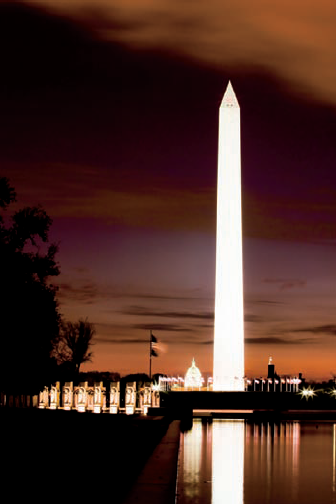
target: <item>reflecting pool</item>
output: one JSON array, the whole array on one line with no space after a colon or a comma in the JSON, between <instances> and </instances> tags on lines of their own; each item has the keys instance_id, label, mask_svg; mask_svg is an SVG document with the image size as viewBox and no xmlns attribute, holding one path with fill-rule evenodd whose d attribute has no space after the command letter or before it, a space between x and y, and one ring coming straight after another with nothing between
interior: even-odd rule
<instances>
[{"instance_id":1,"label":"reflecting pool","mask_svg":"<svg viewBox=\"0 0 336 504\"><path fill-rule=\"evenodd\" d=\"M242 420L215 420L207 422L195 419L191 430L181 435L181 441L178 474L177 497L177 504L309 504L336 504L336 424L329 423L303 422L261 423L248 423Z\"/></svg>"}]
</instances>

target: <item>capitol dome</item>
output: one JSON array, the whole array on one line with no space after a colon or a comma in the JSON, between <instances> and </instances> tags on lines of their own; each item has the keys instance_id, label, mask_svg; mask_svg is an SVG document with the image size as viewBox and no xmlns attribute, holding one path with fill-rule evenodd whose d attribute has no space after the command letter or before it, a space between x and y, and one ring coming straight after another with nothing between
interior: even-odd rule
<instances>
[{"instance_id":1,"label":"capitol dome","mask_svg":"<svg viewBox=\"0 0 336 504\"><path fill-rule=\"evenodd\" d=\"M187 372L185 376L184 386L187 390L188 388L195 389L200 389L202 386L202 376L200 371L198 367L196 366L194 358L193 358L191 367L187 370Z\"/></svg>"}]
</instances>

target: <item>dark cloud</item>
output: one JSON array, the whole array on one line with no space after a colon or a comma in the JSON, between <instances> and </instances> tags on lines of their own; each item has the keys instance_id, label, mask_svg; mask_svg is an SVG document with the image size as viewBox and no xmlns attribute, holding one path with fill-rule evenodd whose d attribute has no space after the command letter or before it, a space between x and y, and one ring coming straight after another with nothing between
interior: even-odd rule
<instances>
[{"instance_id":1,"label":"dark cloud","mask_svg":"<svg viewBox=\"0 0 336 504\"><path fill-rule=\"evenodd\" d=\"M144 307L138 306L131 306L125 309L120 312L127 315L138 316L150 317L177 318L188 319L213 320L214 316L214 312L197 312L175 311L166 311L162 310L148 309Z\"/></svg>"},{"instance_id":2,"label":"dark cloud","mask_svg":"<svg viewBox=\"0 0 336 504\"><path fill-rule=\"evenodd\" d=\"M245 344L266 345L264 344L271 345L297 345L306 344L307 342L311 343L315 341L311 339L299 339L301 340L276 337L253 337L251 338L245 338Z\"/></svg>"},{"instance_id":3,"label":"dark cloud","mask_svg":"<svg viewBox=\"0 0 336 504\"><path fill-rule=\"evenodd\" d=\"M83 274L87 274L89 272L89 268L83 267L74 267L73 270L76 273Z\"/></svg>"},{"instance_id":4,"label":"dark cloud","mask_svg":"<svg viewBox=\"0 0 336 504\"><path fill-rule=\"evenodd\" d=\"M147 324L134 324L131 326L133 329L150 330L157 331L155 330L170 332L190 332L193 330L192 329L179 325L159 323L149 323Z\"/></svg>"},{"instance_id":5,"label":"dark cloud","mask_svg":"<svg viewBox=\"0 0 336 504\"><path fill-rule=\"evenodd\" d=\"M38 3L56 9L85 21L92 31L96 31L101 38L120 41L136 48L165 48L178 54L185 55L197 61L204 61L209 66L219 66L252 64L262 68L270 68L304 93L312 90L318 95L335 100L335 90L333 86L335 79L335 34L334 29L336 10L334 0L323 0L319 2L299 0L294 4L288 0L275 0L270 7L262 0L241 0L237 3L218 0L210 0L206 2L179 2L169 1L151 2L114 0L102 0L91 2L76 0L34 0L34 4Z\"/></svg>"},{"instance_id":6,"label":"dark cloud","mask_svg":"<svg viewBox=\"0 0 336 504\"><path fill-rule=\"evenodd\" d=\"M202 329L202 328L206 329L210 329L213 330L214 326L214 320L212 323L206 324L202 324L198 323L193 325L193 327L197 328L198 329Z\"/></svg>"},{"instance_id":7,"label":"dark cloud","mask_svg":"<svg viewBox=\"0 0 336 504\"><path fill-rule=\"evenodd\" d=\"M281 301L265 300L255 300L252 302L256 304L267 305L282 305L285 304Z\"/></svg>"},{"instance_id":8,"label":"dark cloud","mask_svg":"<svg viewBox=\"0 0 336 504\"><path fill-rule=\"evenodd\" d=\"M131 344L129 345L138 344L144 344L144 343L148 344L148 339L130 338L129 339L125 338L117 338L111 337L113 338L105 337L95 337L95 341L100 343L119 344Z\"/></svg>"},{"instance_id":9,"label":"dark cloud","mask_svg":"<svg viewBox=\"0 0 336 504\"><path fill-rule=\"evenodd\" d=\"M197 346L199 345L203 346L213 345L213 340L202 340L192 339L188 340L184 339L180 339L175 341L174 340L174 344L193 345Z\"/></svg>"},{"instance_id":10,"label":"dark cloud","mask_svg":"<svg viewBox=\"0 0 336 504\"><path fill-rule=\"evenodd\" d=\"M78 284L72 283L62 282L58 284L59 289L57 295L60 300L71 299L79 301L85 304L93 304L96 300L98 296L98 290L97 285L93 282Z\"/></svg>"},{"instance_id":11,"label":"dark cloud","mask_svg":"<svg viewBox=\"0 0 336 504\"><path fill-rule=\"evenodd\" d=\"M160 293L142 292L137 291L129 293L126 292L122 293L117 293L116 296L122 298L146 299L155 300L167 300L190 301L201 300L213 302L214 298L213 297L209 298L202 295L193 294L193 290L185 295L178 294L172 295Z\"/></svg>"},{"instance_id":12,"label":"dark cloud","mask_svg":"<svg viewBox=\"0 0 336 504\"><path fill-rule=\"evenodd\" d=\"M309 338L299 339L301 340L277 337L245 337L245 343L249 345L279 345L290 346L316 343L316 340ZM136 338L128 338L122 337L118 338L100 337L96 337L95 341L104 343L123 344L140 344L144 343L148 344L148 338L144 339ZM179 345L212 346L213 346L213 339L199 339L195 336L190 338L177 338L169 342ZM183 328L176 326L172 326L162 324L157 326L153 325L152 330L159 330L171 332L183 332L188 331ZM149 326L139 324L133 327L140 329L150 330Z\"/></svg>"},{"instance_id":13,"label":"dark cloud","mask_svg":"<svg viewBox=\"0 0 336 504\"><path fill-rule=\"evenodd\" d=\"M301 288L306 287L306 283L307 284L306 280L298 279L293 279L265 278L262 282L269 284L273 284L278 285L279 289L280 290L284 290L296 288Z\"/></svg>"},{"instance_id":14,"label":"dark cloud","mask_svg":"<svg viewBox=\"0 0 336 504\"><path fill-rule=\"evenodd\" d=\"M0 4L0 47L2 66L0 102L2 113L0 164L7 167L16 188L27 199L38 193L42 204L56 217L92 218L119 225L173 229L195 229L215 233L217 125L218 108L228 77L233 78L242 113L243 203L244 232L246 236L277 239L317 241L334 239L335 206L333 158L335 160L334 137L335 111L291 95L288 87L271 73L248 66L213 67L154 48L133 50L119 41L102 37L82 23L18 3ZM108 9L108 15L93 16L119 30L124 22L126 36L134 20L120 18L113 24L114 9ZM290 280L278 286L284 289L304 286ZM273 128L269 128L269 110L272 110ZM284 155L275 158L274 151Z\"/></svg>"},{"instance_id":15,"label":"dark cloud","mask_svg":"<svg viewBox=\"0 0 336 504\"><path fill-rule=\"evenodd\" d=\"M328 324L330 325L326 325L316 326L306 327L289 330L288 332L295 333L310 333L320 335L329 335L336 336L336 325L332 324Z\"/></svg>"},{"instance_id":16,"label":"dark cloud","mask_svg":"<svg viewBox=\"0 0 336 504\"><path fill-rule=\"evenodd\" d=\"M265 322L265 318L257 315L249 314L245 314L244 319L245 322L257 323L261 323Z\"/></svg>"},{"instance_id":17,"label":"dark cloud","mask_svg":"<svg viewBox=\"0 0 336 504\"><path fill-rule=\"evenodd\" d=\"M95 342L101 343L128 345L127 344L133 345L140 344L144 344L148 345L148 338L128 338L124 336L116 337L100 336L95 336ZM162 344L162 342L177 345L189 345L202 346L213 345L213 340L199 340L195 337L178 337L172 341L171 338L168 342L167 338L162 338L161 335L158 338L159 344ZM162 330L170 332L170 330L179 332L180 333L185 331L175 327L169 328L164 327L159 327L153 329L156 330ZM139 327L142 329L144 327Z\"/></svg>"}]
</instances>

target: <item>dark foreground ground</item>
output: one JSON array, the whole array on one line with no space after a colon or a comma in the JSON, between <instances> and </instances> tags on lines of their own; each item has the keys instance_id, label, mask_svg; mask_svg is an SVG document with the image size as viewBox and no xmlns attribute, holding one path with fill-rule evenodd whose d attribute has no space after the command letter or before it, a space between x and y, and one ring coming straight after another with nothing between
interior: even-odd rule
<instances>
[{"instance_id":1,"label":"dark foreground ground","mask_svg":"<svg viewBox=\"0 0 336 504\"><path fill-rule=\"evenodd\" d=\"M2 495L8 494L8 502L31 498L35 502L47 502L61 499L65 502L78 501L110 502L117 504L123 502L153 451L166 432L171 420L166 417L148 417L70 412L30 409L20 409L0 408L2 475Z\"/></svg>"}]
</instances>

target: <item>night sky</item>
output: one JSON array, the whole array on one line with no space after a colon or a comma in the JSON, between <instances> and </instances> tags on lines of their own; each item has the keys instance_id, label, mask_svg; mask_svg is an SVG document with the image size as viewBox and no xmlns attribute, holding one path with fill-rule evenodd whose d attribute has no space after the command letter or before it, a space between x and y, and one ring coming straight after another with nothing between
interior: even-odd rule
<instances>
[{"instance_id":1,"label":"night sky","mask_svg":"<svg viewBox=\"0 0 336 504\"><path fill-rule=\"evenodd\" d=\"M153 363L153 372L184 373L194 357L203 374L212 370L214 298L218 108L230 78L241 108L242 173L245 313L245 364L247 376L266 374L269 355L273 357L278 374L303 374L309 378L331 378L336 371L336 237L335 233L336 211L336 3L332 0L274 0L198 1L178 0L42 0L38 2L0 2L0 175L9 177L18 194L18 207L41 203L53 220L51 239L58 243L61 274L58 278L60 311L68 321L86 317L97 326L93 361L82 368L121 372L148 372L148 341L150 328L163 345L164 352Z\"/></svg>"}]
</instances>

